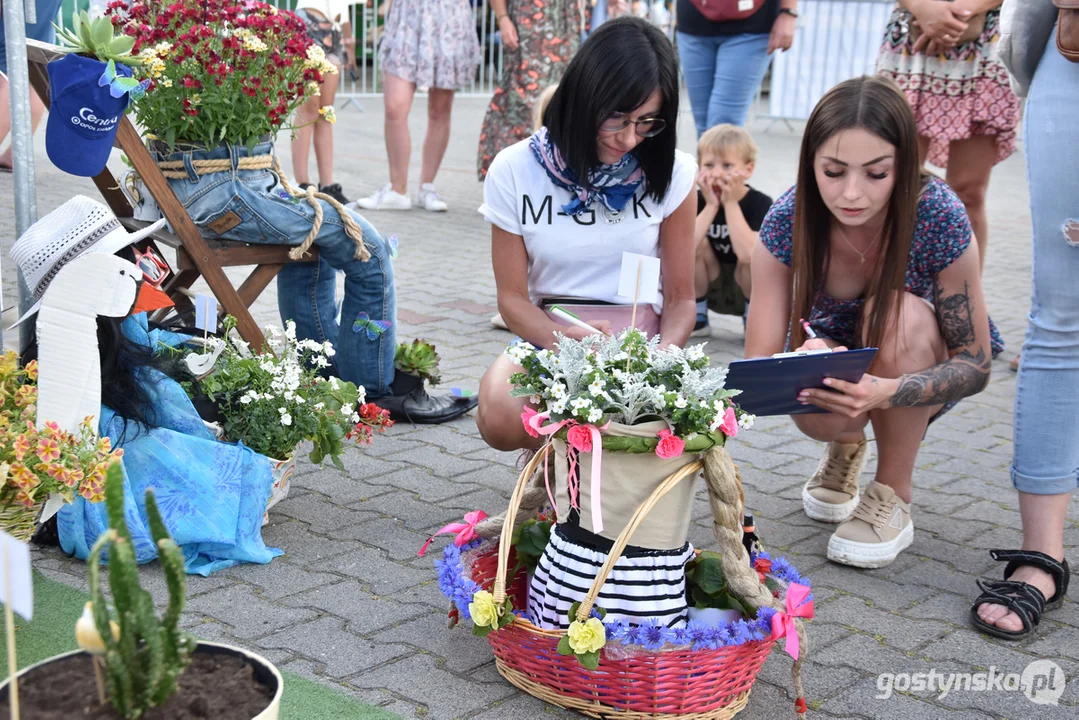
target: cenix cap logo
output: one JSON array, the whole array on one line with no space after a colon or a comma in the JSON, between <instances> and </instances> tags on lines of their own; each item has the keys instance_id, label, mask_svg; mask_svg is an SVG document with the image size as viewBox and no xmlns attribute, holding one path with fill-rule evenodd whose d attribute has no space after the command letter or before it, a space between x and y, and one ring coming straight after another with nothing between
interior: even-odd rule
<instances>
[{"instance_id":1,"label":"cenix cap logo","mask_svg":"<svg viewBox=\"0 0 1079 720\"><path fill-rule=\"evenodd\" d=\"M71 122L83 128L98 132L109 132L118 122L120 116L114 116L110 118L106 118L98 117L92 108L84 107L79 110L78 116L71 116Z\"/></svg>"}]
</instances>

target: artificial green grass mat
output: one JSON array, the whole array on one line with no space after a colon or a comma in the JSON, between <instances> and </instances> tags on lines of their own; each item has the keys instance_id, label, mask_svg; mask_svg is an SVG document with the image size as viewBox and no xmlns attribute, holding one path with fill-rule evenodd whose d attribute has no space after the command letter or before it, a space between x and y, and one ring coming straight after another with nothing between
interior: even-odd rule
<instances>
[{"instance_id":1,"label":"artificial green grass mat","mask_svg":"<svg viewBox=\"0 0 1079 720\"><path fill-rule=\"evenodd\" d=\"M74 627L88 598L87 594L34 572L34 620L28 623L19 616L15 616L18 665L22 668L62 653L77 649L74 634ZM329 688L288 672L282 672L285 681L281 707L281 720L397 720L398 716L371 705L360 702ZM7 678L6 631L4 624L0 620L0 679Z\"/></svg>"}]
</instances>

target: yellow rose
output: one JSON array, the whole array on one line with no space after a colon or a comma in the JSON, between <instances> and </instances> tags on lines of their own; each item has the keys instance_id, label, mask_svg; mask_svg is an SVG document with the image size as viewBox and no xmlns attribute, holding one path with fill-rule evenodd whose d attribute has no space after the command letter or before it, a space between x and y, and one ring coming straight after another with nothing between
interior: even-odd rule
<instances>
[{"instance_id":1,"label":"yellow rose","mask_svg":"<svg viewBox=\"0 0 1079 720\"><path fill-rule=\"evenodd\" d=\"M594 617L590 617L584 624L575 619L570 625L567 632L571 649L577 654L585 654L597 651L604 647L606 639L605 628L601 621Z\"/></svg>"},{"instance_id":2,"label":"yellow rose","mask_svg":"<svg viewBox=\"0 0 1079 720\"><path fill-rule=\"evenodd\" d=\"M473 595L473 600L468 606L469 613L474 622L478 626L483 627L487 626L494 627L497 625L498 617L498 609L490 592L486 591L479 591Z\"/></svg>"}]
</instances>

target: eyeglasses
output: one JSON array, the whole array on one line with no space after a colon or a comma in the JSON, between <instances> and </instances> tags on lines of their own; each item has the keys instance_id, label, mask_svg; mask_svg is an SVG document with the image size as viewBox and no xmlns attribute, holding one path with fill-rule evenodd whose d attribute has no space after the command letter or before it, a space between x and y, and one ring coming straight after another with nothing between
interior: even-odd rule
<instances>
[{"instance_id":1,"label":"eyeglasses","mask_svg":"<svg viewBox=\"0 0 1079 720\"><path fill-rule=\"evenodd\" d=\"M631 124L636 125L635 130L638 135L645 138L654 137L664 130L666 124L664 118L654 117L647 117L634 120L624 113L612 113L601 123L600 127L604 132L615 133L622 131Z\"/></svg>"},{"instance_id":2,"label":"eyeglasses","mask_svg":"<svg viewBox=\"0 0 1079 720\"><path fill-rule=\"evenodd\" d=\"M172 272L166 261L158 255L152 246L148 246L145 251L140 251L137 247L133 249L136 265L143 274L145 282L155 287L159 288Z\"/></svg>"}]
</instances>

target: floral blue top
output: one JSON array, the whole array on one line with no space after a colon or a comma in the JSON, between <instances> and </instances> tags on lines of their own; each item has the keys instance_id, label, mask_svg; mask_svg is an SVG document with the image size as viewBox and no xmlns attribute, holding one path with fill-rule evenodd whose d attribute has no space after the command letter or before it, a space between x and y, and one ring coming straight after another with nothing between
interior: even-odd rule
<instances>
[{"instance_id":1,"label":"floral blue top","mask_svg":"<svg viewBox=\"0 0 1079 720\"><path fill-rule=\"evenodd\" d=\"M915 233L910 248L906 272L906 291L934 303L934 281L937 275L960 257L971 241L972 229L963 204L951 188L941 179L933 177L928 182L918 203ZM821 291L807 320L818 335L832 339L852 348L860 346L856 333L857 321L861 314L864 298L845 300L832 298ZM773 204L759 231L760 239L772 254L787 266L792 265L792 241L795 210L795 188L792 187ZM994 357L1003 350L1004 344L997 328L990 319L991 349Z\"/></svg>"},{"instance_id":2,"label":"floral blue top","mask_svg":"<svg viewBox=\"0 0 1079 720\"><path fill-rule=\"evenodd\" d=\"M158 555L149 531L144 498L146 489L152 486L164 522L183 553L187 573L206 576L218 570L242 563L268 563L282 551L265 546L261 536L261 523L273 482L270 461L243 445L218 442L203 423L180 385L155 369L142 368L137 372L153 396L156 427L148 430L122 418L103 405L98 430L123 449L125 519L130 530L137 561L145 564ZM96 538L109 528L105 503L90 503L78 496L73 504L64 506L56 516L61 548L85 560ZM164 331L148 331L145 313L126 319L121 328L129 338L149 347L180 345L188 338Z\"/></svg>"}]
</instances>

